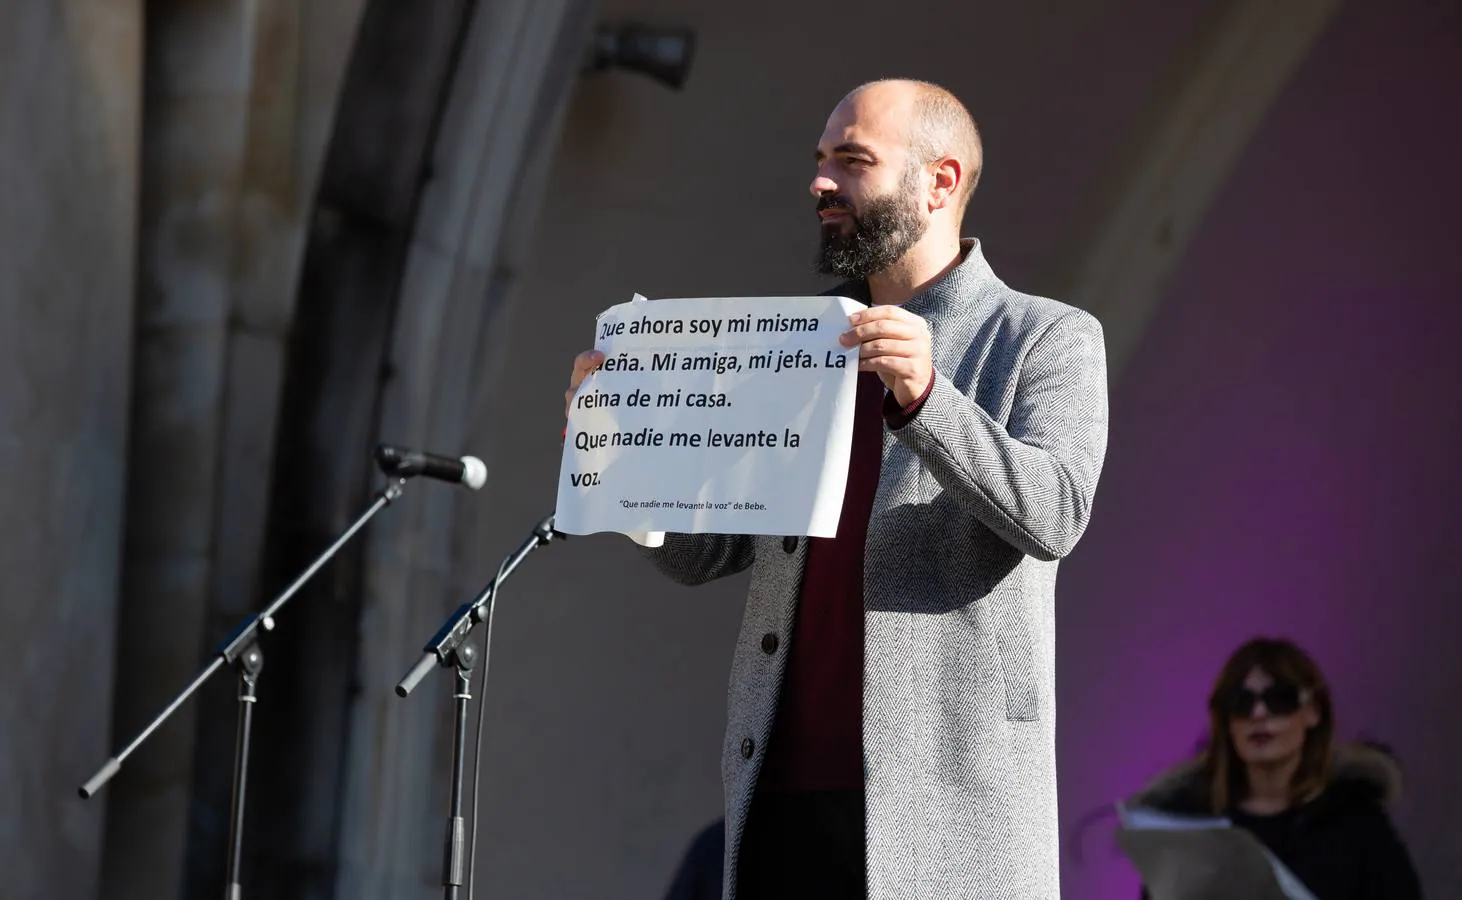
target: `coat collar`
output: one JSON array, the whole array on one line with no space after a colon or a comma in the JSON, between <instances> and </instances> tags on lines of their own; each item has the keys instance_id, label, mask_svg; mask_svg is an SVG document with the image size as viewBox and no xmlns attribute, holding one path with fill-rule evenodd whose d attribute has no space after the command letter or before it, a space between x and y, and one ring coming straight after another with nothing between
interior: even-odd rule
<instances>
[{"instance_id":1,"label":"coat collar","mask_svg":"<svg viewBox=\"0 0 1462 900\"><path fill-rule=\"evenodd\" d=\"M960 241L963 258L957 265L904 304L903 308L924 318L933 330L943 320L1001 284L984 256L979 239L965 238ZM871 294L866 280L843 282L830 293L855 299L865 304L871 304Z\"/></svg>"},{"instance_id":2,"label":"coat collar","mask_svg":"<svg viewBox=\"0 0 1462 900\"><path fill-rule=\"evenodd\" d=\"M1366 742L1357 741L1337 745L1333 752L1330 778L1327 787L1362 796L1381 804L1392 804L1399 799L1402 787L1402 771L1394 756L1377 746ZM1130 805L1163 808L1188 806L1206 793L1201 760L1194 758L1174 767L1161 774L1128 801Z\"/></svg>"}]
</instances>

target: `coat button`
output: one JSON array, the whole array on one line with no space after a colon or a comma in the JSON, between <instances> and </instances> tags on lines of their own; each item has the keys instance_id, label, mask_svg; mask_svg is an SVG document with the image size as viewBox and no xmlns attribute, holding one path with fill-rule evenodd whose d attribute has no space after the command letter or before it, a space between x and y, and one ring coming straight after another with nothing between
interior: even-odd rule
<instances>
[{"instance_id":1,"label":"coat button","mask_svg":"<svg viewBox=\"0 0 1462 900\"><path fill-rule=\"evenodd\" d=\"M795 553L798 545L798 539L794 536L788 536L784 538L782 543L784 551L789 554Z\"/></svg>"},{"instance_id":2,"label":"coat button","mask_svg":"<svg viewBox=\"0 0 1462 900\"><path fill-rule=\"evenodd\" d=\"M776 633L766 633L761 640L761 647L765 653L772 654L776 652L779 642Z\"/></svg>"},{"instance_id":3,"label":"coat button","mask_svg":"<svg viewBox=\"0 0 1462 900\"><path fill-rule=\"evenodd\" d=\"M750 759L753 755L755 747L754 741L749 737L744 739L741 745L741 752L744 758Z\"/></svg>"}]
</instances>

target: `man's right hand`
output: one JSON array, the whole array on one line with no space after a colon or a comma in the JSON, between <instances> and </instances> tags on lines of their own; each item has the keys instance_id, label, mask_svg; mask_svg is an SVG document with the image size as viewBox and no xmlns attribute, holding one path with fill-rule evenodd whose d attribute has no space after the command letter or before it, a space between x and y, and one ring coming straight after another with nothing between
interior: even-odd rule
<instances>
[{"instance_id":1,"label":"man's right hand","mask_svg":"<svg viewBox=\"0 0 1462 900\"><path fill-rule=\"evenodd\" d=\"M565 393L565 418L567 418L573 398L584 379L602 364L604 357L603 353L596 350L589 350L581 353L576 356L568 390Z\"/></svg>"}]
</instances>

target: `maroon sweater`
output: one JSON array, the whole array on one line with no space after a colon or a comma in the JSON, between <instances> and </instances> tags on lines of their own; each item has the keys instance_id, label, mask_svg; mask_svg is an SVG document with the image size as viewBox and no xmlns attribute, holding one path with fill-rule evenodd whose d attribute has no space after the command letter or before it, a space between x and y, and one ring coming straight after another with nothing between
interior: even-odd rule
<instances>
[{"instance_id":1,"label":"maroon sweater","mask_svg":"<svg viewBox=\"0 0 1462 900\"><path fill-rule=\"evenodd\" d=\"M902 410L875 373L860 373L858 379L847 486L835 538L810 538L781 697L758 786L763 791L863 790L862 728L863 642L864 619L863 570L867 530L881 471L883 426L899 429L915 415L930 391Z\"/></svg>"}]
</instances>

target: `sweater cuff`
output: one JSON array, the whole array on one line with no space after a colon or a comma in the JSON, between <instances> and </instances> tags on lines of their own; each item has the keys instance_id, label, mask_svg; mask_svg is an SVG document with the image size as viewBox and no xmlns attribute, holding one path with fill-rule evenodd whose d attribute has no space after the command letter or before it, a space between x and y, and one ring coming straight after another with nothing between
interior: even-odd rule
<instances>
[{"instance_id":1,"label":"sweater cuff","mask_svg":"<svg viewBox=\"0 0 1462 900\"><path fill-rule=\"evenodd\" d=\"M895 431L901 429L916 417L933 389L935 378L932 372L929 383L919 397L905 407L899 407L892 391L886 391L883 407L883 417L888 428Z\"/></svg>"}]
</instances>

